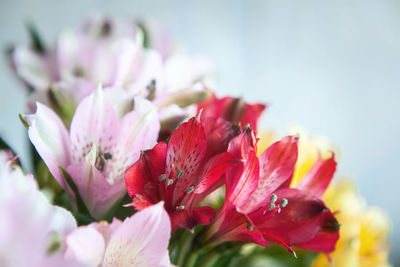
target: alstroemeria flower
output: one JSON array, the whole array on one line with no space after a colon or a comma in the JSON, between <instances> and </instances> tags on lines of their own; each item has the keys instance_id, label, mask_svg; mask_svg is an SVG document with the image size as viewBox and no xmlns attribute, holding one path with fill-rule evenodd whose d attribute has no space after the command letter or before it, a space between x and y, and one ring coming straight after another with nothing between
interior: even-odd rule
<instances>
[{"instance_id":1,"label":"alstroemeria flower","mask_svg":"<svg viewBox=\"0 0 400 267\"><path fill-rule=\"evenodd\" d=\"M74 194L65 179L65 174L62 169L66 171L76 185L81 196L92 216L102 218L113 205L122 198L126 191L123 176L126 169L139 158L140 151L153 147L157 140L160 127L156 109L149 101L138 97L134 99L134 109L125 114L123 109L127 106L126 99L122 97L124 92L116 88L103 89L99 87L94 93L83 99L77 108L68 132L61 120L54 112L43 104L37 103L37 110L35 114L24 116L29 128L28 133L31 141L57 181L73 198Z\"/></svg>"},{"instance_id":2,"label":"alstroemeria flower","mask_svg":"<svg viewBox=\"0 0 400 267\"><path fill-rule=\"evenodd\" d=\"M40 192L35 180L32 175L24 175L21 169L8 160L7 156L2 150L0 153L0 210L1 214L0 227L0 266L14 267L25 266L39 267L66 266L82 266L73 260L66 261L61 253L62 245L62 236L76 227L76 223L74 218L71 213L64 209L50 204L45 195Z\"/></svg>"},{"instance_id":3,"label":"alstroemeria flower","mask_svg":"<svg viewBox=\"0 0 400 267\"><path fill-rule=\"evenodd\" d=\"M213 94L208 98L198 104L198 111L203 110L203 116L210 117L221 117L228 121L236 122L240 122L243 127L248 123L252 129L257 129L257 122L266 107L264 104L257 103L255 104L248 104L241 98L226 97L222 98L217 98L215 94Z\"/></svg>"},{"instance_id":4,"label":"alstroemeria flower","mask_svg":"<svg viewBox=\"0 0 400 267\"><path fill-rule=\"evenodd\" d=\"M171 225L168 215L164 209L162 202L145 209L122 221L115 219L109 225L107 222L93 223L89 225L80 227L68 234L66 238L66 244L67 248L65 254L66 259L74 259L85 264L87 266L98 266L107 267L122 266L165 267L172 266L169 259L168 251L168 247L171 231Z\"/></svg>"},{"instance_id":5,"label":"alstroemeria flower","mask_svg":"<svg viewBox=\"0 0 400 267\"><path fill-rule=\"evenodd\" d=\"M251 241L267 247L268 242L278 243L293 252L291 246L296 246L318 251L331 252L338 238L337 222L333 215L319 198L329 182L334 172L327 172L327 166L333 163L318 164L308 173L302 185L297 188L287 188L292 177L297 157L297 137L289 136L273 144L257 159L256 140L252 131L248 128L245 132L232 140L229 145L228 151L234 158L242 160L226 170L226 199L224 205L219 211L215 220L209 227L207 236L208 242L239 241Z\"/></svg>"},{"instance_id":6,"label":"alstroemeria flower","mask_svg":"<svg viewBox=\"0 0 400 267\"><path fill-rule=\"evenodd\" d=\"M105 87L121 87L132 97L139 96L149 99L159 108L160 118L164 123L163 128L174 129L177 125L176 121L180 122L189 115L194 115L195 111L185 107L204 99L208 94L204 89L203 79L212 72L211 64L202 57L179 54L175 54L168 56L157 51L158 43L155 48L147 47L149 39L156 40L153 34L142 26L131 21L123 21L101 17L97 17L88 21L81 27L74 31L65 31L58 37L55 47L47 47L42 51L36 51L23 47L16 47L11 54L12 65L18 77L25 82L33 92L29 101L29 107L34 113L36 100L54 109L58 115L68 117L69 109L73 110L80 101L95 90L98 83L102 83Z\"/></svg>"},{"instance_id":7,"label":"alstroemeria flower","mask_svg":"<svg viewBox=\"0 0 400 267\"><path fill-rule=\"evenodd\" d=\"M201 207L196 207L199 202L208 194L223 184L223 176L227 166L232 164L230 155L225 152L229 141L241 131L238 127L219 118L200 119L201 114L180 125L171 137L168 143L160 142L151 150L143 152L139 160L126 171L125 178L128 193L133 199L132 206L139 210L164 200L166 209L170 216L173 230L180 228L192 228L199 224L207 224L216 216L213 208L205 206Z\"/></svg>"}]
</instances>

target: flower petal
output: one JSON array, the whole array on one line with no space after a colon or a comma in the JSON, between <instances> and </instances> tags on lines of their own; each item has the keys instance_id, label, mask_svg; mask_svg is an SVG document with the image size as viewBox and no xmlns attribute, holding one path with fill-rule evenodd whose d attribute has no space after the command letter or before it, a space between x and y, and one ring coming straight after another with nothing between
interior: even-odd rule
<instances>
[{"instance_id":1,"label":"flower petal","mask_svg":"<svg viewBox=\"0 0 400 267\"><path fill-rule=\"evenodd\" d=\"M296 244L296 246L305 249L315 251L328 253L334 251L336 243L339 238L339 226L340 226L338 222L332 213L328 210L323 213L323 225L321 231L317 233L317 235L312 239L303 243Z\"/></svg>"},{"instance_id":2,"label":"flower petal","mask_svg":"<svg viewBox=\"0 0 400 267\"><path fill-rule=\"evenodd\" d=\"M159 183L158 178L165 173L165 164L167 149L167 145L161 141L152 149L143 152L139 160L126 170L125 175L125 181L128 193L133 200L133 206L139 210L156 203L161 200L160 199L158 188Z\"/></svg>"},{"instance_id":3,"label":"flower petal","mask_svg":"<svg viewBox=\"0 0 400 267\"><path fill-rule=\"evenodd\" d=\"M125 115L122 120L120 129L119 129L117 142L111 150L112 158L108 160L105 169L107 176L107 180L112 183L120 181L123 177L125 170L139 159L140 152L151 148L156 144L160 128L160 125L156 109L149 101L142 98L136 97L134 100L134 110Z\"/></svg>"},{"instance_id":4,"label":"flower petal","mask_svg":"<svg viewBox=\"0 0 400 267\"><path fill-rule=\"evenodd\" d=\"M226 200L233 204L237 209L241 210L243 206L245 206L251 196L255 189L256 190L259 178L259 162L254 151L250 151L247 161L244 163L241 162L236 164L228 169L226 175Z\"/></svg>"},{"instance_id":5,"label":"flower petal","mask_svg":"<svg viewBox=\"0 0 400 267\"><path fill-rule=\"evenodd\" d=\"M74 259L88 266L99 266L102 262L105 249L105 241L102 235L96 229L92 224L88 226L82 226L78 228L69 234L67 236L65 240L67 248L65 252L65 257L68 259Z\"/></svg>"},{"instance_id":6,"label":"flower petal","mask_svg":"<svg viewBox=\"0 0 400 267\"><path fill-rule=\"evenodd\" d=\"M112 185L108 183L103 174L96 169L88 160L87 162L74 164L67 166L67 171L78 188L80 194L88 209L92 216L99 219L103 218L113 205L123 197L125 193L125 184L123 180L118 183Z\"/></svg>"},{"instance_id":7,"label":"flower petal","mask_svg":"<svg viewBox=\"0 0 400 267\"><path fill-rule=\"evenodd\" d=\"M268 202L271 194L281 185L293 175L295 165L297 158L297 138L292 136L288 136L270 146L260 157L260 173L257 188L252 194L245 205L241 209L242 212L247 213L256 210Z\"/></svg>"},{"instance_id":8,"label":"flower petal","mask_svg":"<svg viewBox=\"0 0 400 267\"><path fill-rule=\"evenodd\" d=\"M14 50L12 56L13 62L15 66L15 70L18 76L29 85L33 87L37 90L47 90L51 82L51 75L45 60L43 57L26 48L20 47Z\"/></svg>"},{"instance_id":9,"label":"flower petal","mask_svg":"<svg viewBox=\"0 0 400 267\"><path fill-rule=\"evenodd\" d=\"M97 150L106 153L111 152L117 141L116 138L120 128L116 112L111 104L104 98L103 90L100 86L94 93L83 99L76 109L75 114L72 120L70 130L70 136L72 144L72 159L74 163L83 162L94 143Z\"/></svg>"},{"instance_id":10,"label":"flower petal","mask_svg":"<svg viewBox=\"0 0 400 267\"><path fill-rule=\"evenodd\" d=\"M103 266L164 266L165 262L165 254L167 250L171 231L171 227L168 215L163 207L161 202L145 209L126 219L115 231L112 235L105 251Z\"/></svg>"},{"instance_id":11,"label":"flower petal","mask_svg":"<svg viewBox=\"0 0 400 267\"><path fill-rule=\"evenodd\" d=\"M172 232L179 228L183 228L192 229L196 226L200 224L206 224L204 225L210 224L215 217L216 213L214 209L206 206L197 207L190 210L184 209L185 210L175 211L170 214L172 228Z\"/></svg>"},{"instance_id":12,"label":"flower petal","mask_svg":"<svg viewBox=\"0 0 400 267\"><path fill-rule=\"evenodd\" d=\"M284 198L288 200L288 203L286 207L280 208L282 210L271 215L268 211L259 210L248 215L267 240L274 242L284 243L288 246L294 245L308 241L315 237L317 234L323 227L325 213L327 209L321 200L310 197L303 192L295 189L283 189L274 193L278 196L278 200Z\"/></svg>"},{"instance_id":13,"label":"flower petal","mask_svg":"<svg viewBox=\"0 0 400 267\"><path fill-rule=\"evenodd\" d=\"M35 114L24 116L25 119L29 125L28 134L31 141L34 146L54 177L61 186L68 191L69 187L66 185L59 167L65 167L71 162L71 153L70 149L71 145L67 130L61 120L51 109L40 103L37 103L37 109Z\"/></svg>"},{"instance_id":14,"label":"flower petal","mask_svg":"<svg viewBox=\"0 0 400 267\"><path fill-rule=\"evenodd\" d=\"M336 169L336 162L332 153L332 157L326 160L321 159L321 158L317 160L311 168L302 179L296 188L306 191L311 194L315 197L318 198L322 196L329 185L334 174Z\"/></svg>"},{"instance_id":15,"label":"flower petal","mask_svg":"<svg viewBox=\"0 0 400 267\"><path fill-rule=\"evenodd\" d=\"M181 124L171 137L168 146L166 164L166 173L169 174L172 170L176 175L179 170L183 172L181 178L173 177L176 181L174 192L174 199L185 193L186 189L193 184L196 173L197 174L205 156L207 145L206 136L199 117L196 117L191 119L187 122Z\"/></svg>"},{"instance_id":16,"label":"flower petal","mask_svg":"<svg viewBox=\"0 0 400 267\"><path fill-rule=\"evenodd\" d=\"M221 118L204 117L202 113L201 119L204 130L207 137L207 149L206 158L209 159L215 155L226 151L229 143L233 138L239 135L241 131L240 127L236 124L226 121Z\"/></svg>"}]
</instances>

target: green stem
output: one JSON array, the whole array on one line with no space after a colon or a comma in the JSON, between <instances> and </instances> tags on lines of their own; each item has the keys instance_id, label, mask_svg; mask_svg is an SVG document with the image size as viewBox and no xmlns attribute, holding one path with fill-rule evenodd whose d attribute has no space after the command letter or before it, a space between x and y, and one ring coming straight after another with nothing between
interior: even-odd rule
<instances>
[{"instance_id":1,"label":"green stem","mask_svg":"<svg viewBox=\"0 0 400 267\"><path fill-rule=\"evenodd\" d=\"M185 265L184 265L188 255L190 252L192 248L192 243L194 236L194 235L189 232L186 231L182 233L182 238L178 246L178 251L176 263L179 266L187 266Z\"/></svg>"}]
</instances>

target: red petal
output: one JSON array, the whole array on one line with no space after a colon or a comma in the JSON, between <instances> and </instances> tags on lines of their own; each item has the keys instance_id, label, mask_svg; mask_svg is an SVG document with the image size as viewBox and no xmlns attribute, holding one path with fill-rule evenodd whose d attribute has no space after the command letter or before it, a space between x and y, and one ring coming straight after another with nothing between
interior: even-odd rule
<instances>
[{"instance_id":1,"label":"red petal","mask_svg":"<svg viewBox=\"0 0 400 267\"><path fill-rule=\"evenodd\" d=\"M219 153L225 152L231 139L240 134L241 130L239 126L230 122L228 122L220 118L208 117L204 117L202 112L202 124L207 137L207 153L206 158L208 159Z\"/></svg>"},{"instance_id":2,"label":"red petal","mask_svg":"<svg viewBox=\"0 0 400 267\"><path fill-rule=\"evenodd\" d=\"M200 180L196 187L195 193L200 194L206 191L213 185L219 181L226 172L226 169L231 166L235 163L232 157L229 153L222 153L217 155L207 162L203 169Z\"/></svg>"},{"instance_id":3,"label":"red petal","mask_svg":"<svg viewBox=\"0 0 400 267\"><path fill-rule=\"evenodd\" d=\"M249 124L252 129L257 129L257 122L260 117L265 109L267 107L263 104L246 104L242 115L240 121L242 126L243 125Z\"/></svg>"},{"instance_id":4,"label":"red petal","mask_svg":"<svg viewBox=\"0 0 400 267\"><path fill-rule=\"evenodd\" d=\"M204 206L205 207L198 207L191 210L184 210L178 211L171 213L169 213L171 221L172 228L172 232L179 228L183 228L192 229L196 226L202 224L209 224L215 217L215 211L213 208Z\"/></svg>"},{"instance_id":5,"label":"red petal","mask_svg":"<svg viewBox=\"0 0 400 267\"><path fill-rule=\"evenodd\" d=\"M297 160L297 138L292 136L288 136L271 145L259 158L260 164L260 173L257 188L248 200L245 206L242 207L242 212L247 213L251 212L267 204L271 194L293 175L295 164Z\"/></svg>"},{"instance_id":6,"label":"red petal","mask_svg":"<svg viewBox=\"0 0 400 267\"><path fill-rule=\"evenodd\" d=\"M257 121L266 107L265 105L261 104L249 104L243 101L243 99L230 97L218 98L214 94L204 101L198 104L198 111L202 109L205 116L208 117L221 117L227 121L236 122L240 122L242 126L249 124L253 129L257 129Z\"/></svg>"},{"instance_id":7,"label":"red petal","mask_svg":"<svg viewBox=\"0 0 400 267\"><path fill-rule=\"evenodd\" d=\"M334 216L329 210L324 213L323 224L321 231L312 239L304 243L295 244L298 247L303 248L309 250L328 253L335 250L335 245L339 238L339 226L340 226L338 222Z\"/></svg>"},{"instance_id":8,"label":"red petal","mask_svg":"<svg viewBox=\"0 0 400 267\"><path fill-rule=\"evenodd\" d=\"M182 177L172 177L175 181L174 198L173 202L183 194L184 194L187 188L192 185L203 163L207 145L206 136L200 121L199 117L191 118L188 122L181 124L171 137L168 145L166 165L167 174L173 171L176 175L178 171L183 171Z\"/></svg>"},{"instance_id":9,"label":"red petal","mask_svg":"<svg viewBox=\"0 0 400 267\"><path fill-rule=\"evenodd\" d=\"M332 157L326 160L318 159L317 161L307 173L296 188L306 191L314 196L318 198L322 196L329 184L335 172L336 168L336 162L333 154Z\"/></svg>"},{"instance_id":10,"label":"red petal","mask_svg":"<svg viewBox=\"0 0 400 267\"><path fill-rule=\"evenodd\" d=\"M153 149L142 152L140 159L125 171L125 182L129 196L133 198L133 204L135 208L140 210L152 204L158 203L160 199L157 188L158 188L158 177L165 172L165 163L167 147L166 143L158 143Z\"/></svg>"},{"instance_id":11,"label":"red petal","mask_svg":"<svg viewBox=\"0 0 400 267\"><path fill-rule=\"evenodd\" d=\"M289 245L293 245L298 243L302 243L310 240L315 237L322 227L324 219L324 214L326 208L322 201L315 199L309 197L299 190L293 189L286 189L275 192L278 197L278 201L283 198L288 199L288 205L280 210L282 211L268 218L268 212L264 215L260 212L255 212L248 215L260 231L265 235L266 239L271 236L284 242ZM273 242L275 240L269 240Z\"/></svg>"},{"instance_id":12,"label":"red petal","mask_svg":"<svg viewBox=\"0 0 400 267\"><path fill-rule=\"evenodd\" d=\"M240 209L243 205L245 205L251 195L257 187L259 176L259 163L255 151L250 151L248 158L245 162L240 162L234 165L227 170L226 177L226 200L232 203L236 207Z\"/></svg>"},{"instance_id":13,"label":"red petal","mask_svg":"<svg viewBox=\"0 0 400 267\"><path fill-rule=\"evenodd\" d=\"M246 161L248 157L248 155L250 151L255 151L256 153L256 145L257 141L255 137L254 132L249 128L247 128L243 133L237 136L230 141L227 151L235 158L239 160Z\"/></svg>"}]
</instances>

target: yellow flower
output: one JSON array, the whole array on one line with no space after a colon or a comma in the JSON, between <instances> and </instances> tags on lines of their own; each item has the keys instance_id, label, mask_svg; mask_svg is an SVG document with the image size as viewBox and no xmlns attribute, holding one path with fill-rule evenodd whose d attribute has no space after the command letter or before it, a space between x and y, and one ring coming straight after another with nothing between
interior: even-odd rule
<instances>
[{"instance_id":1,"label":"yellow flower","mask_svg":"<svg viewBox=\"0 0 400 267\"><path fill-rule=\"evenodd\" d=\"M337 211L335 216L341 225L340 232L340 237L334 252L330 254L331 262L324 253L319 254L313 263L311 267L330 267L334 266L347 267L384 267L391 266L388 262L388 257L389 247L387 241L391 226L390 221L383 211L378 208L372 207L367 207L366 203L357 193L353 183L347 180L340 180L335 185L331 184L328 188L323 197L325 203L333 212ZM337 149L335 149L325 140L321 138L317 139L313 139L309 138L305 131L298 127L294 127L288 133L299 136L299 153L292 182L290 187L295 187L300 181L319 157L325 158L330 156L333 151L337 154ZM275 139L273 132L260 132L258 136L260 139L258 145L258 153L263 152Z\"/></svg>"},{"instance_id":2,"label":"yellow flower","mask_svg":"<svg viewBox=\"0 0 400 267\"><path fill-rule=\"evenodd\" d=\"M380 209L373 207L367 207L364 201L357 193L352 182L345 180L341 180L335 185L331 185L324 196L325 204L332 210L338 210L336 217L341 225L340 234L340 238L336 246L336 250L330 255L333 264L328 260L327 256L322 254L318 255L312 266L315 267L331 266L356 267L376 267L391 266L388 262L388 256L389 248L387 243L387 239L390 231L390 222L388 218Z\"/></svg>"}]
</instances>

